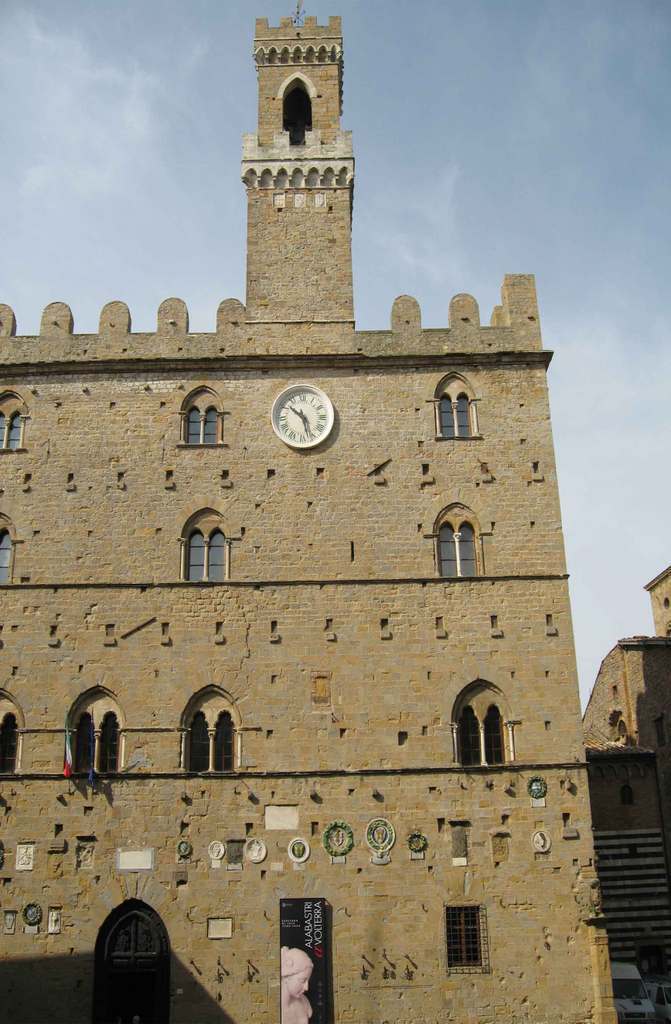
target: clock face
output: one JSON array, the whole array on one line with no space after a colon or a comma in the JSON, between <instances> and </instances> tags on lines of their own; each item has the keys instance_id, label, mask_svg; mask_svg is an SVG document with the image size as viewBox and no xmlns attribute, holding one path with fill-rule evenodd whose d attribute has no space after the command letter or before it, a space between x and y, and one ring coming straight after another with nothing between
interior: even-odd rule
<instances>
[{"instance_id":1,"label":"clock face","mask_svg":"<svg viewBox=\"0 0 671 1024\"><path fill-rule=\"evenodd\" d=\"M271 415L272 426L276 434L289 446L302 449L315 447L327 438L333 426L334 413L331 401L321 390L309 384L296 384L287 388L278 395L273 404Z\"/></svg>"}]
</instances>

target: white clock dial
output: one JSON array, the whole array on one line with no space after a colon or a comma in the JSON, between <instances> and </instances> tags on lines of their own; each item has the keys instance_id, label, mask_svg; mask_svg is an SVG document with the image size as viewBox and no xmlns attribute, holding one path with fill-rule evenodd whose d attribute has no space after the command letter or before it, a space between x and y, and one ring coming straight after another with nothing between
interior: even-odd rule
<instances>
[{"instance_id":1,"label":"white clock dial","mask_svg":"<svg viewBox=\"0 0 671 1024\"><path fill-rule=\"evenodd\" d=\"M278 395L273 404L271 415L272 426L276 434L289 446L302 449L315 447L327 438L333 426L334 413L331 401L320 389L308 384L296 384L287 388Z\"/></svg>"}]
</instances>

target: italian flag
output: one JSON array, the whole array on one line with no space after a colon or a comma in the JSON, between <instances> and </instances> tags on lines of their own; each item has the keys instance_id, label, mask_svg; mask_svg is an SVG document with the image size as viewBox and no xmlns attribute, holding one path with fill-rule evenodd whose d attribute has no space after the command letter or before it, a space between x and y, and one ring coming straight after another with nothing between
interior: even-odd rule
<instances>
[{"instance_id":1,"label":"italian flag","mask_svg":"<svg viewBox=\"0 0 671 1024\"><path fill-rule=\"evenodd\" d=\"M66 716L65 725L65 747L63 771L63 775L67 778L71 778L73 771L73 761L69 727L67 718Z\"/></svg>"}]
</instances>

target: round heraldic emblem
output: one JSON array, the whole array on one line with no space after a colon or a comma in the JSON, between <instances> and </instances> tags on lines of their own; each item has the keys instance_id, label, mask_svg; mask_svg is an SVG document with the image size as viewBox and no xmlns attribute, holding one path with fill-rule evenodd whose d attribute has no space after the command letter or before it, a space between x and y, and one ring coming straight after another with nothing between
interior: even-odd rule
<instances>
[{"instance_id":1,"label":"round heraldic emblem","mask_svg":"<svg viewBox=\"0 0 671 1024\"><path fill-rule=\"evenodd\" d=\"M271 414L272 427L279 438L291 447L299 449L312 448L322 443L330 434L334 421L334 412L332 404L327 395L319 389L309 384L295 384L282 391L276 398L273 404Z\"/></svg>"},{"instance_id":2,"label":"round heraldic emblem","mask_svg":"<svg viewBox=\"0 0 671 1024\"><path fill-rule=\"evenodd\" d=\"M30 926L36 926L42 921L42 909L37 903L29 903L23 908L22 915L25 923Z\"/></svg>"},{"instance_id":3,"label":"round heraldic emblem","mask_svg":"<svg viewBox=\"0 0 671 1024\"><path fill-rule=\"evenodd\" d=\"M216 861L220 861L224 858L226 851L226 843L218 840L213 840L208 846L208 854L211 860Z\"/></svg>"},{"instance_id":4,"label":"round heraldic emblem","mask_svg":"<svg viewBox=\"0 0 671 1024\"><path fill-rule=\"evenodd\" d=\"M251 838L246 842L244 850L246 858L251 862L257 864L263 862L267 855L267 848L265 842L258 838Z\"/></svg>"},{"instance_id":5,"label":"round heraldic emblem","mask_svg":"<svg viewBox=\"0 0 671 1024\"><path fill-rule=\"evenodd\" d=\"M396 837L394 826L386 819L380 818L376 818L368 823L365 836L366 843L374 854L382 856L388 853L394 845Z\"/></svg>"},{"instance_id":6,"label":"round heraldic emblem","mask_svg":"<svg viewBox=\"0 0 671 1024\"><path fill-rule=\"evenodd\" d=\"M353 829L346 823L342 821L334 821L328 825L323 834L323 846L327 853L332 857L345 856L351 851L354 845Z\"/></svg>"},{"instance_id":7,"label":"round heraldic emblem","mask_svg":"<svg viewBox=\"0 0 671 1024\"><path fill-rule=\"evenodd\" d=\"M424 834L418 831L414 831L409 835L407 840L409 849L413 853L422 853L428 848L428 839Z\"/></svg>"},{"instance_id":8,"label":"round heraldic emblem","mask_svg":"<svg viewBox=\"0 0 671 1024\"><path fill-rule=\"evenodd\" d=\"M545 779L539 776L535 776L530 778L527 785L528 794L533 799L544 799L547 793L547 783Z\"/></svg>"},{"instance_id":9,"label":"round heraldic emblem","mask_svg":"<svg viewBox=\"0 0 671 1024\"><path fill-rule=\"evenodd\" d=\"M179 841L177 845L177 851L178 855L181 859L185 859L190 857L193 849L192 845L190 841L185 839Z\"/></svg>"},{"instance_id":10,"label":"round heraldic emblem","mask_svg":"<svg viewBox=\"0 0 671 1024\"><path fill-rule=\"evenodd\" d=\"M300 837L296 837L288 844L288 857L295 863L300 864L306 862L310 855L310 847L308 841Z\"/></svg>"}]
</instances>

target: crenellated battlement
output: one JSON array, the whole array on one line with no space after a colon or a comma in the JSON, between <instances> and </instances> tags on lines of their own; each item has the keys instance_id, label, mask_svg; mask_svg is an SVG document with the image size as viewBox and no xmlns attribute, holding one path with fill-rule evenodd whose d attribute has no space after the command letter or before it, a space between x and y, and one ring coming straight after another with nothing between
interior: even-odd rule
<instances>
[{"instance_id":1,"label":"crenellated battlement","mask_svg":"<svg viewBox=\"0 0 671 1024\"><path fill-rule=\"evenodd\" d=\"M16 335L16 318L10 306L0 303L0 363L7 371L11 365L34 363L87 363L114 360L123 362L275 356L279 358L328 357L386 358L411 356L440 357L457 353L475 357L499 353L520 353L542 350L534 279L532 275L506 275L502 287L502 303L494 308L489 326L481 324L477 300L467 294L456 294L449 303L447 328L423 328L419 303L412 296L399 296L392 305L389 329L377 331L356 331L353 322L321 321L297 323L288 321L262 322L250 316L245 306L236 299L226 299L219 304L213 332L190 332L188 308L182 298L167 298L158 307L155 331L131 333L131 315L127 305L118 299L107 303L101 310L97 334L76 334L71 308L63 302L50 302L43 311L39 335Z\"/></svg>"},{"instance_id":2,"label":"crenellated battlement","mask_svg":"<svg viewBox=\"0 0 671 1024\"><path fill-rule=\"evenodd\" d=\"M316 16L306 16L302 25L296 24L291 16L280 17L279 26L270 26L267 16L255 19L255 43L263 41L279 41L287 39L315 39L342 40L342 20L340 16L330 16L326 25L319 25Z\"/></svg>"}]
</instances>

